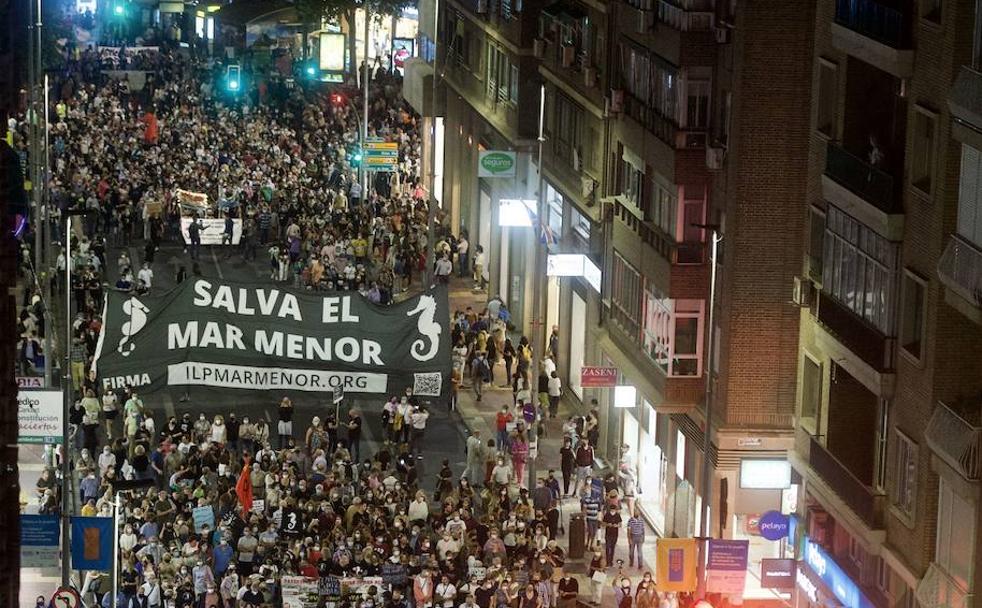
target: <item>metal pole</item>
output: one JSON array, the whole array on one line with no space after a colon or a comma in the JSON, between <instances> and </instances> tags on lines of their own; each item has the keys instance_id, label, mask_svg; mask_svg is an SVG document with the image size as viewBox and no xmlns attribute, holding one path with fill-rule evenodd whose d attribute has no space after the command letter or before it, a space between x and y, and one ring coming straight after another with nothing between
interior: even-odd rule
<instances>
[{"instance_id":1,"label":"metal pole","mask_svg":"<svg viewBox=\"0 0 982 608\"><path fill-rule=\"evenodd\" d=\"M45 132L44 137L44 170L42 198L42 213L39 219L39 241L45 245L39 248L43 253L44 268L42 285L45 323L44 350L45 355L44 386L49 389L52 385L52 371L54 359L52 350L54 326L51 310L51 282L53 278L51 271L51 241L47 218L50 212L50 166L49 125L47 119L47 112L49 107L49 79L45 74L44 81Z\"/></svg>"},{"instance_id":2,"label":"metal pole","mask_svg":"<svg viewBox=\"0 0 982 608\"><path fill-rule=\"evenodd\" d=\"M542 284L545 279L545 257L543 253L545 246L539 238L545 216L545 198L543 194L543 173L542 162L544 138L545 98L545 85L540 86L540 100L537 153L538 188L537 195L537 217L532 228L532 239L534 251L533 264L532 321L531 325L532 337L532 357L530 373L530 384L538 382L541 358L543 357L543 329ZM529 458L529 474L528 489L536 488L537 471L536 462L538 454L537 448L535 458ZM537 415L536 422L531 429L535 437L537 447L539 422ZM537 393L537 387L528 386L533 396Z\"/></svg>"},{"instance_id":3,"label":"metal pole","mask_svg":"<svg viewBox=\"0 0 982 608\"><path fill-rule=\"evenodd\" d=\"M708 544L712 528L709 520L712 491L712 483L713 469L710 456L713 404L714 395L713 390L712 365L714 353L714 325L715 297L717 278L717 265L718 243L722 239L716 226L703 226L711 229L711 266L710 289L707 318L707 331L708 335L705 366L705 403L704 408L705 426L703 448L701 525L698 533L701 538L702 554L698 562L698 584L697 597L704 597L706 573L705 568L708 551Z\"/></svg>"},{"instance_id":4,"label":"metal pole","mask_svg":"<svg viewBox=\"0 0 982 608\"><path fill-rule=\"evenodd\" d=\"M364 56L363 95L364 95L363 106L362 143L361 149L362 159L360 165L361 170L362 202L367 201L368 197L368 170L366 166L367 158L365 146L367 142L368 133L369 111L369 53L370 19L369 6L367 2L363 2L364 18Z\"/></svg>"},{"instance_id":5,"label":"metal pole","mask_svg":"<svg viewBox=\"0 0 982 608\"><path fill-rule=\"evenodd\" d=\"M111 589L112 596L110 602L110 607L115 608L117 604L117 600L119 579L118 541L119 535L119 518L121 506L121 500L120 495L117 491L114 495L113 510L114 526L112 562L113 566L111 572Z\"/></svg>"},{"instance_id":6,"label":"metal pole","mask_svg":"<svg viewBox=\"0 0 982 608\"><path fill-rule=\"evenodd\" d=\"M439 10L440 0L434 0L433 43L434 47L433 68L433 83L431 100L430 135L430 181L427 199L428 208L427 221L427 238L428 244L425 276L427 285L434 283L435 246L436 214L437 200L435 196L436 190L436 167L437 157L436 153L437 123L437 100L439 73L437 67L438 58L439 26Z\"/></svg>"},{"instance_id":7,"label":"metal pole","mask_svg":"<svg viewBox=\"0 0 982 608\"><path fill-rule=\"evenodd\" d=\"M63 418L62 487L62 561L61 582L62 586L68 586L70 579L70 544L69 540L70 520L70 493L72 489L70 481L71 472L70 461L70 432L68 420L73 396L70 356L72 341L71 296L72 291L70 279L72 268L71 252L70 248L72 217L67 209L64 215L65 223L65 240L64 244L66 260L65 281L65 310L66 324L65 335L66 341L63 350L64 361L63 368L63 391L64 395Z\"/></svg>"}]
</instances>

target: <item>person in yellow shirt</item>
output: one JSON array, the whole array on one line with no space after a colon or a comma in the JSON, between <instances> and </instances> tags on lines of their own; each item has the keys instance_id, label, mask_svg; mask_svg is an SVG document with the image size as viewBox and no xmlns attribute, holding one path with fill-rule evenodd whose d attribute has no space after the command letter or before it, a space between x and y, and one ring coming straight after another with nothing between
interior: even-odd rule
<instances>
[{"instance_id":1,"label":"person in yellow shirt","mask_svg":"<svg viewBox=\"0 0 982 608\"><path fill-rule=\"evenodd\" d=\"M366 264L367 260L368 243L362 234L352 240L351 244L356 261L356 264Z\"/></svg>"},{"instance_id":2,"label":"person in yellow shirt","mask_svg":"<svg viewBox=\"0 0 982 608\"><path fill-rule=\"evenodd\" d=\"M98 513L94 499L90 499L84 504L80 510L80 515L84 517L95 517Z\"/></svg>"}]
</instances>

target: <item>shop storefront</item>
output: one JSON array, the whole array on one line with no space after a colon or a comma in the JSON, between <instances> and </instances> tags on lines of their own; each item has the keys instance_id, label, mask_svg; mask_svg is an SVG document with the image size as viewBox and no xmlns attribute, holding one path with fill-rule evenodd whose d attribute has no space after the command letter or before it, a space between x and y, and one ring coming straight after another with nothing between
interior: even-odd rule
<instances>
[{"instance_id":1,"label":"shop storefront","mask_svg":"<svg viewBox=\"0 0 982 608\"><path fill-rule=\"evenodd\" d=\"M860 587L822 546L806 536L803 543L804 550L796 577L795 608L813 608L835 606L841 606L845 608L875 608L875 604L867 597Z\"/></svg>"},{"instance_id":2,"label":"shop storefront","mask_svg":"<svg viewBox=\"0 0 982 608\"><path fill-rule=\"evenodd\" d=\"M643 514L651 523L659 535L664 535L668 502L667 486L669 467L669 461L665 447L668 425L668 415L658 414L650 402L642 396L640 405L635 408L625 409L622 428L622 444L628 446L627 459L637 482L637 504Z\"/></svg>"}]
</instances>

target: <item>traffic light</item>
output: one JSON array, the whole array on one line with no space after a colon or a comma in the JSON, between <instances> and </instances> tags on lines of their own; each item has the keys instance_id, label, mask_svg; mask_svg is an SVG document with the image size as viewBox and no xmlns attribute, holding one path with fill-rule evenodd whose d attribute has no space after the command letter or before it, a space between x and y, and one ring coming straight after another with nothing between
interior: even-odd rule
<instances>
[{"instance_id":1,"label":"traffic light","mask_svg":"<svg viewBox=\"0 0 982 608\"><path fill-rule=\"evenodd\" d=\"M349 164L353 167L360 167L363 157L363 155L360 146L356 146L349 150L347 157Z\"/></svg>"},{"instance_id":2,"label":"traffic light","mask_svg":"<svg viewBox=\"0 0 982 608\"><path fill-rule=\"evenodd\" d=\"M332 106L337 107L341 107L345 104L345 100L344 96L340 93L335 93L330 94L329 100Z\"/></svg>"},{"instance_id":3,"label":"traffic light","mask_svg":"<svg viewBox=\"0 0 982 608\"><path fill-rule=\"evenodd\" d=\"M234 93L239 91L241 84L241 71L239 65L228 65L226 68L226 82L228 90Z\"/></svg>"},{"instance_id":4,"label":"traffic light","mask_svg":"<svg viewBox=\"0 0 982 608\"><path fill-rule=\"evenodd\" d=\"M315 77L317 73L317 69L315 65L313 64L308 64L305 69L307 76L311 77L311 78Z\"/></svg>"},{"instance_id":5,"label":"traffic light","mask_svg":"<svg viewBox=\"0 0 982 608\"><path fill-rule=\"evenodd\" d=\"M121 4L116 4L114 8L114 12L116 16L121 16L123 15L125 11L125 7Z\"/></svg>"}]
</instances>

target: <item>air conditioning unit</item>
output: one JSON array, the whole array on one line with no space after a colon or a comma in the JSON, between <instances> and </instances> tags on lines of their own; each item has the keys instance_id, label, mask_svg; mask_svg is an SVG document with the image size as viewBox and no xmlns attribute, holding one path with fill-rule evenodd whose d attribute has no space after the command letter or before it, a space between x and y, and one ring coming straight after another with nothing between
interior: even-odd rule
<instances>
[{"instance_id":1,"label":"air conditioning unit","mask_svg":"<svg viewBox=\"0 0 982 608\"><path fill-rule=\"evenodd\" d=\"M716 42L721 44L725 44L731 42L731 28L724 25L716 25L713 29Z\"/></svg>"},{"instance_id":2,"label":"air conditioning unit","mask_svg":"<svg viewBox=\"0 0 982 608\"><path fill-rule=\"evenodd\" d=\"M611 89L610 96L609 109L611 113L619 113L623 112L624 100L624 91L621 89Z\"/></svg>"},{"instance_id":3,"label":"air conditioning unit","mask_svg":"<svg viewBox=\"0 0 982 608\"><path fill-rule=\"evenodd\" d=\"M540 59L544 58L546 47L546 41L541 38L536 38L533 42L533 53L536 58Z\"/></svg>"},{"instance_id":4,"label":"air conditioning unit","mask_svg":"<svg viewBox=\"0 0 982 608\"><path fill-rule=\"evenodd\" d=\"M574 64L576 52L575 51L575 47L571 45L563 45L561 53L561 63L562 67L570 67Z\"/></svg>"},{"instance_id":5,"label":"air conditioning unit","mask_svg":"<svg viewBox=\"0 0 982 608\"><path fill-rule=\"evenodd\" d=\"M583 74L584 80L584 87L590 88L594 86L596 82L597 78L597 71L595 67L589 66L584 68Z\"/></svg>"},{"instance_id":6,"label":"air conditioning unit","mask_svg":"<svg viewBox=\"0 0 982 608\"><path fill-rule=\"evenodd\" d=\"M725 156L725 148L717 144L712 144L706 147L706 164L709 169L717 170L722 168L722 164Z\"/></svg>"},{"instance_id":7,"label":"air conditioning unit","mask_svg":"<svg viewBox=\"0 0 982 608\"><path fill-rule=\"evenodd\" d=\"M636 9L637 16L636 25L636 33L641 34L646 34L654 27L655 19L655 15L654 10Z\"/></svg>"},{"instance_id":8,"label":"air conditioning unit","mask_svg":"<svg viewBox=\"0 0 982 608\"><path fill-rule=\"evenodd\" d=\"M814 287L811 281L805 278L795 276L793 280L793 285L792 302L799 307L810 307L814 298Z\"/></svg>"}]
</instances>

